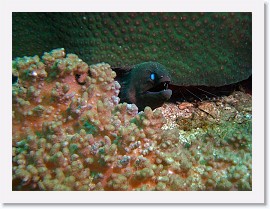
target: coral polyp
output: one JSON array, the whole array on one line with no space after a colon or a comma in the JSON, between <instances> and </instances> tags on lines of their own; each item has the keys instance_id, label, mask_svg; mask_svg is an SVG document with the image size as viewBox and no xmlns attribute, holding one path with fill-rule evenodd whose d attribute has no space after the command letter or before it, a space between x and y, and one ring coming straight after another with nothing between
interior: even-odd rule
<instances>
[{"instance_id":1,"label":"coral polyp","mask_svg":"<svg viewBox=\"0 0 270 209\"><path fill-rule=\"evenodd\" d=\"M83 13L13 13L13 57L40 55L46 50L63 47L70 53L78 54L88 64L103 62L109 63L113 67L130 67L139 63L151 61L159 62L165 66L172 76L172 83L176 85L195 85L218 86L234 83L247 79L251 75L252 65L252 13L238 12L234 13L226 12L222 13L218 12L196 13L191 12L181 13L183 12L131 13L127 12Z\"/></svg>"},{"instance_id":2,"label":"coral polyp","mask_svg":"<svg viewBox=\"0 0 270 209\"><path fill-rule=\"evenodd\" d=\"M58 191L67 190L94 191L99 190L120 191L133 190L140 191L147 190L151 191L224 190L252 190L251 159L251 96L238 92L214 102L200 104L198 108L186 103L178 105L165 104L160 108L153 110L149 107L138 113L138 108L135 104L119 103L118 95L121 87L114 79L116 75L108 63L100 63L89 66L75 54L66 54L65 49L56 49L41 56L17 58L13 61L13 75L18 76L18 82L13 84L12 95L12 139L13 153L12 160L13 190L35 190ZM183 120L189 121L191 117L195 120L188 130L181 126ZM205 124L196 122L203 118ZM176 108L173 115L170 113Z\"/></svg>"}]
</instances>

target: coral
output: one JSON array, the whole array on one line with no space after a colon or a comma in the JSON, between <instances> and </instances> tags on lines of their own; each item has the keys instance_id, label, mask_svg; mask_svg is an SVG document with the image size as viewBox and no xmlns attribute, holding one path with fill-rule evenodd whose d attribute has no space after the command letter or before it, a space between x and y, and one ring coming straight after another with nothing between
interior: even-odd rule
<instances>
[{"instance_id":1,"label":"coral","mask_svg":"<svg viewBox=\"0 0 270 209\"><path fill-rule=\"evenodd\" d=\"M13 190L84 190L88 191L113 190L121 191L132 190L138 191L155 190L161 191L198 190L252 190L251 173L251 113L249 107L251 103L251 98L238 92L215 102L205 103L198 108L187 103L183 103L173 106L175 117L168 117L168 111L169 103L155 110L148 107L139 113L135 104L119 103L118 95L120 86L114 79L116 75L108 64L102 63L89 66L74 54L66 54L64 49L57 49L43 55L41 59L37 56L31 57L16 58L12 64L14 74L18 75L18 83L13 84L13 104L12 109L13 121L13 154L12 158L13 168ZM212 125L194 128L184 131L176 122L176 118L182 115L181 111L188 113L187 108L198 113L203 108L208 111L207 116L202 116ZM224 121L221 113L216 115L222 122L214 123L212 111L220 112L229 110L229 106L233 113ZM239 108L243 102L246 108Z\"/></svg>"},{"instance_id":2,"label":"coral","mask_svg":"<svg viewBox=\"0 0 270 209\"><path fill-rule=\"evenodd\" d=\"M77 53L86 63L91 64L105 62L114 67L123 67L130 66L147 61L156 61L166 66L172 76L173 85L209 85L219 86L234 83L248 78L251 74L252 37L251 26L251 13L13 13L13 57L28 55L41 55L44 49L48 50L52 48L64 47L68 52Z\"/></svg>"},{"instance_id":3,"label":"coral","mask_svg":"<svg viewBox=\"0 0 270 209\"><path fill-rule=\"evenodd\" d=\"M236 91L230 95L219 98L215 98L211 101L206 101L194 103L183 102L177 105L169 104L164 105L161 109L167 121L162 128L167 131L171 132L180 129L179 134L180 143L185 149L182 148L181 151L188 150L186 159L194 159L192 166L184 166L189 169L188 178L183 182L187 183L188 179L192 180L189 190L244 190L251 190L252 186L252 176L251 172L252 160L252 125L251 120L252 116L251 103L252 105L251 96L242 92ZM169 153L177 153L176 149ZM177 144L174 140L171 144ZM168 139L169 135L163 138ZM191 170L196 173L191 174ZM182 168L178 165L177 169ZM185 160L185 157L180 158Z\"/></svg>"}]
</instances>

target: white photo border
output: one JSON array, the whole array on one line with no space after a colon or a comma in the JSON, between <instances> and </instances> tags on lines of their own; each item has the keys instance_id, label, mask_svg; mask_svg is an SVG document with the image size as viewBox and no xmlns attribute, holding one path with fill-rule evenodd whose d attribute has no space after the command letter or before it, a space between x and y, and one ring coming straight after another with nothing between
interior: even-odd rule
<instances>
[{"instance_id":1,"label":"white photo border","mask_svg":"<svg viewBox=\"0 0 270 209\"><path fill-rule=\"evenodd\" d=\"M139 0L135 1L119 0L46 0L42 1L36 0L1 0L1 53L2 66L0 79L1 89L1 125L0 154L1 202L6 203L265 203L264 148L264 79L264 0L154 0ZM12 48L12 12L132 12L137 12L234 12L252 12L252 111L252 191L203 191L195 192L191 191L185 192L181 191L173 192L136 192L130 191L126 192L112 191L108 192L98 191L85 192L75 191L66 192L38 191L12 191L12 164L11 160L12 152L12 129L11 72Z\"/></svg>"}]
</instances>

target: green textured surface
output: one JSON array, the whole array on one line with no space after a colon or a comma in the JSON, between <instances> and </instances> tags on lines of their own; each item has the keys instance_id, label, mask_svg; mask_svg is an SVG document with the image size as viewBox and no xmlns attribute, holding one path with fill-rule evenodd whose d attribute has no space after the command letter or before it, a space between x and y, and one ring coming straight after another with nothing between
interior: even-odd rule
<instances>
[{"instance_id":1,"label":"green textured surface","mask_svg":"<svg viewBox=\"0 0 270 209\"><path fill-rule=\"evenodd\" d=\"M173 84L182 85L205 85L219 86L240 81L249 77L252 71L251 67L252 49L251 13L13 13L13 57L40 55L45 51L49 51L54 48L63 47L69 53L75 53L89 64L101 62L106 62L115 67L131 66L146 61L156 61L164 65L171 72Z\"/></svg>"}]
</instances>

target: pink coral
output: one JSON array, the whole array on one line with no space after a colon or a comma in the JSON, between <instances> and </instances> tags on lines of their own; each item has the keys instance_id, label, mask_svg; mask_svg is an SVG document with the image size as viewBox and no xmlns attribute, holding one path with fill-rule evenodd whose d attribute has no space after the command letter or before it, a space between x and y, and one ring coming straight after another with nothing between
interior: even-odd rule
<instances>
[{"instance_id":1,"label":"pink coral","mask_svg":"<svg viewBox=\"0 0 270 209\"><path fill-rule=\"evenodd\" d=\"M225 148L218 146L214 135L209 134L203 138L197 133L189 132L189 137L178 128L177 124L172 128L167 126L162 107L153 111L148 106L140 114L135 104L119 104L118 94L120 89L119 83L114 80L116 75L109 65L104 63L89 66L74 54L65 55L64 49L57 49L49 53L45 53L41 60L37 56L20 58L13 61L13 73L18 76L18 83L13 85L13 190L20 190L235 190L239 189L246 190L251 190L251 165L250 149L246 146L238 148L234 146L239 142L249 144L248 136L244 135L227 144L223 141ZM239 164L233 155L236 151L244 161Z\"/></svg>"}]
</instances>

